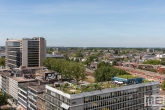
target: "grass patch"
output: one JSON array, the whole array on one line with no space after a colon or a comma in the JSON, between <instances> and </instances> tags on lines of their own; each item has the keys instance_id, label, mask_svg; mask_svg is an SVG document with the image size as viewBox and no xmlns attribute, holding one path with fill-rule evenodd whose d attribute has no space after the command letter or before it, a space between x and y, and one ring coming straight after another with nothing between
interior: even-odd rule
<instances>
[{"instance_id":1,"label":"grass patch","mask_svg":"<svg viewBox=\"0 0 165 110\"><path fill-rule=\"evenodd\" d=\"M140 78L138 76L126 75L121 75L116 77L127 79L136 78Z\"/></svg>"}]
</instances>

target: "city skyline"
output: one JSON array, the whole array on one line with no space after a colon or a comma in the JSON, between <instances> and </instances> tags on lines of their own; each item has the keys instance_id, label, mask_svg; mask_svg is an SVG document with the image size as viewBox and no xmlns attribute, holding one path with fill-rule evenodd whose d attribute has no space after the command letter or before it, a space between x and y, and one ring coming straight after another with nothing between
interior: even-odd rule
<instances>
[{"instance_id":1,"label":"city skyline","mask_svg":"<svg viewBox=\"0 0 165 110\"><path fill-rule=\"evenodd\" d=\"M127 0L111 1L105 0L101 1L97 0L86 1L88 0L80 1L73 0L69 1L65 0L64 1L50 0L49 1L39 0L34 1L30 0L26 1L16 0L15 1L9 0L0 0L0 21L1 25L0 28L1 32L0 33L1 45L5 45L6 38L11 38L38 37L44 37L47 41L47 46L55 46L78 47L164 47L165 34L163 29L165 28L164 13L165 13L164 8L165 9L164 5L165 1L161 0L145 0L147 1L139 0Z\"/></svg>"}]
</instances>

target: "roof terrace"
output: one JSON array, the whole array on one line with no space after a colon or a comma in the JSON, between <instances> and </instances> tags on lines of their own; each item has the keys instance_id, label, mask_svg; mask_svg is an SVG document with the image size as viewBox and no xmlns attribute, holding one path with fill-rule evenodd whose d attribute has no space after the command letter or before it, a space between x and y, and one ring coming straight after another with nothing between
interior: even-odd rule
<instances>
[{"instance_id":1,"label":"roof terrace","mask_svg":"<svg viewBox=\"0 0 165 110\"><path fill-rule=\"evenodd\" d=\"M109 81L107 82L94 83L90 84L82 84L78 85L67 82L60 83L56 83L53 85L52 83L50 86L55 88L59 90L65 92L63 93L73 94L77 94L85 92L89 92L97 90L101 90L107 88L112 88L110 87L114 88L119 86L117 85L112 82Z\"/></svg>"},{"instance_id":2,"label":"roof terrace","mask_svg":"<svg viewBox=\"0 0 165 110\"><path fill-rule=\"evenodd\" d=\"M114 77L114 80L113 81L101 82L97 83L85 84L79 84L79 85L67 82L57 83L52 84L48 85L58 90L68 94L77 94L86 92L90 92L93 91L106 89L111 88L117 88L123 86L137 84L148 82L149 81L143 81L143 80L141 77L140 79L137 77L136 77L129 75L126 76L124 75L118 77ZM115 78L119 78L120 80L121 81L116 80ZM122 80L120 79L124 79L125 80ZM126 79L124 78L128 78ZM129 78L129 81L128 79Z\"/></svg>"}]
</instances>

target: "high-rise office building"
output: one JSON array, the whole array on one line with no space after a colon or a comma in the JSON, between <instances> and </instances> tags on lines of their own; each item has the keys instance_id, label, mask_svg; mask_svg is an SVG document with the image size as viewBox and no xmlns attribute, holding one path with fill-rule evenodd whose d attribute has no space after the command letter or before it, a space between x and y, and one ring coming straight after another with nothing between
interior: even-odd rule
<instances>
[{"instance_id":1,"label":"high-rise office building","mask_svg":"<svg viewBox=\"0 0 165 110\"><path fill-rule=\"evenodd\" d=\"M44 38L40 37L34 37L32 38L23 38L19 40L11 39L7 39L6 42L6 67L15 68L22 66L31 67L38 67L42 66L42 61L46 56L46 40Z\"/></svg>"}]
</instances>

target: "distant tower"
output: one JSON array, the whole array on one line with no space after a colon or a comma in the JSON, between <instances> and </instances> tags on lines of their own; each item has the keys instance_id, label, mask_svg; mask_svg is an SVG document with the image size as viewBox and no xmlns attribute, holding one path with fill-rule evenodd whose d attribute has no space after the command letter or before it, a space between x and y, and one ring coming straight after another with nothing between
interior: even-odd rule
<instances>
[{"instance_id":1,"label":"distant tower","mask_svg":"<svg viewBox=\"0 0 165 110\"><path fill-rule=\"evenodd\" d=\"M6 67L15 68L17 68L21 66L32 67L38 67L42 66L42 61L46 56L46 40L44 38L40 37L34 37L32 38L23 38L19 40L7 39L6 42Z\"/></svg>"},{"instance_id":2,"label":"distant tower","mask_svg":"<svg viewBox=\"0 0 165 110\"><path fill-rule=\"evenodd\" d=\"M152 48L148 48L147 51L149 53L154 53L154 49Z\"/></svg>"}]
</instances>

